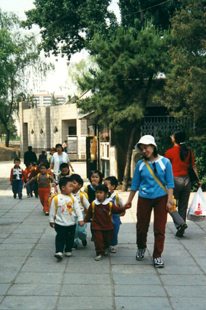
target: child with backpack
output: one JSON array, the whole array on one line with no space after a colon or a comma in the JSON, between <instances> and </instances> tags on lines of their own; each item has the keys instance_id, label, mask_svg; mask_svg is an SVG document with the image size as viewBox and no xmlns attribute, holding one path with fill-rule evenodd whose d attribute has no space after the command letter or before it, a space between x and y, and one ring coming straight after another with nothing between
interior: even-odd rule
<instances>
[{"instance_id":1,"label":"child with backpack","mask_svg":"<svg viewBox=\"0 0 206 310\"><path fill-rule=\"evenodd\" d=\"M39 166L40 170L40 174L39 172L37 175L24 185L25 187L29 185L32 182L36 181L38 185L38 194L40 199L41 205L42 203L44 213L45 215L49 215L49 206L48 202L50 193L50 186L52 181L52 185L55 186L55 181L47 172L47 167L44 163Z\"/></svg>"},{"instance_id":2,"label":"child with backpack","mask_svg":"<svg viewBox=\"0 0 206 310\"><path fill-rule=\"evenodd\" d=\"M110 246L113 235L114 227L112 223L112 219L111 214L119 214L123 212L127 209L131 207L131 205L129 206L117 207L107 198L108 194L108 190L107 185L103 184L97 186L95 192L96 198L90 205L86 215L83 222L88 222L92 219L91 225L94 241L96 253L95 261L99 261L102 259L102 255L108 255L107 250Z\"/></svg>"},{"instance_id":3,"label":"child with backpack","mask_svg":"<svg viewBox=\"0 0 206 310\"><path fill-rule=\"evenodd\" d=\"M89 203L87 194L86 193L81 191L81 189L83 185L83 180L80 175L76 174L72 174L70 178L70 179L73 183L73 192L72 190L73 195L77 200L82 212L84 218L88 208L89 208L90 203ZM76 226L74 242L73 248L77 248L79 244L79 238L82 242L83 247L87 246L87 234L86 229L87 225L85 222L84 226L79 226L78 223L78 219L76 222Z\"/></svg>"},{"instance_id":4,"label":"child with backpack","mask_svg":"<svg viewBox=\"0 0 206 310\"><path fill-rule=\"evenodd\" d=\"M64 251L66 257L70 257L72 254L72 249L74 241L75 230L76 226L76 218L78 218L78 223L81 227L84 225L82 212L76 198L72 196L73 187L73 183L70 178L65 177L60 179L59 184L61 192L55 195L54 196L51 202L50 212L49 217L50 227L55 228L56 234L55 244L56 246L56 252L54 256L59 260L62 260L63 256Z\"/></svg>"},{"instance_id":5,"label":"child with backpack","mask_svg":"<svg viewBox=\"0 0 206 310\"><path fill-rule=\"evenodd\" d=\"M22 168L20 166L20 162L21 164L20 158L15 158L14 161L14 166L11 170L10 175L10 183L12 186L13 196L16 200L17 193L20 200L21 198L22 200L22 193L23 183L25 178L25 174Z\"/></svg>"},{"instance_id":6,"label":"child with backpack","mask_svg":"<svg viewBox=\"0 0 206 310\"><path fill-rule=\"evenodd\" d=\"M107 187L109 192L109 199L115 206L120 207L124 206L124 203L121 197L116 193L114 191L116 188L118 184L118 180L113 176L109 176L111 177L107 177L104 181L104 183ZM112 214L113 223L114 229L113 238L111 242L110 248L110 252L112 253L116 253L116 251L115 247L118 243L118 234L121 223L120 218L120 216L122 216L126 213L121 213L123 214Z\"/></svg>"}]
</instances>

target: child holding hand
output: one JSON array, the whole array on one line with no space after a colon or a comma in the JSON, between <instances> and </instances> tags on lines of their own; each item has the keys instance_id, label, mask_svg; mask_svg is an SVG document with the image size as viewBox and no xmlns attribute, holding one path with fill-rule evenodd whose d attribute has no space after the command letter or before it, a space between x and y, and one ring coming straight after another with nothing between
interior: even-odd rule
<instances>
[{"instance_id":1,"label":"child holding hand","mask_svg":"<svg viewBox=\"0 0 206 310\"><path fill-rule=\"evenodd\" d=\"M90 205L86 215L83 222L88 222L92 218L91 226L95 247L96 252L96 256L95 260L100 261L102 257L102 254L107 255L107 250L110 246L113 235L114 227L112 221L111 214L119 214L123 212L127 209L131 207L131 205L121 207L117 207L107 198L108 194L108 187L104 184L97 186L95 192L96 198Z\"/></svg>"},{"instance_id":2,"label":"child holding hand","mask_svg":"<svg viewBox=\"0 0 206 310\"><path fill-rule=\"evenodd\" d=\"M73 188L73 184L70 178L65 177L60 179L59 184L61 192L54 197L51 203L49 218L50 226L55 229L56 233L55 246L56 244L56 252L54 256L60 261L63 257L63 251L66 257L70 257L72 254L72 249L74 241L75 232L76 224L76 218L78 218L78 223L81 227L84 225L82 212L76 198L72 194Z\"/></svg>"}]
</instances>

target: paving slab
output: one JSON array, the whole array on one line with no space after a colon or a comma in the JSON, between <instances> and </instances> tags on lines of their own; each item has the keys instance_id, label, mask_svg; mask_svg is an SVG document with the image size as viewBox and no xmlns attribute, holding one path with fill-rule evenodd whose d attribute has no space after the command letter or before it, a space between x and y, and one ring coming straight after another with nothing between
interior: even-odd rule
<instances>
[{"instance_id":1,"label":"paving slab","mask_svg":"<svg viewBox=\"0 0 206 310\"><path fill-rule=\"evenodd\" d=\"M206 310L206 222L195 223L188 221L188 228L183 238L175 238L176 231L170 215L167 222L165 245L163 255L165 269L155 269L152 260L154 242L153 225L153 214L151 218L151 223L149 228L146 253L144 261L136 261L136 195L132 208L126 212L125 216L121 218L122 223L119 234L119 241L116 254L110 254L99 262L94 261L95 253L94 244L91 240L90 224L87 228L87 239L88 245L84 248L80 242L77 250L73 251L71 259L64 257L60 263L54 258L55 246L55 231L49 227L48 218L44 216L39 199L33 198L27 199L25 188L23 192L23 200L13 199L11 188L8 179L13 162L0 162L0 168L5 182L0 182L0 310L10 309L19 310L60 310L64 309L79 310L145 310L149 309L160 310L188 310L189 306L193 310ZM75 171L83 171L82 178L86 180L86 168L85 163L74 162ZM123 199L127 200L129 192L119 192Z\"/></svg>"}]
</instances>

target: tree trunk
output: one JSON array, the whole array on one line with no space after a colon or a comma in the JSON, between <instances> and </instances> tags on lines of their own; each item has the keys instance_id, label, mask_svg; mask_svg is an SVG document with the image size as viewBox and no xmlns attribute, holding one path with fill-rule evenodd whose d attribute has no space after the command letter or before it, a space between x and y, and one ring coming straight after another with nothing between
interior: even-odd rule
<instances>
[{"instance_id":1,"label":"tree trunk","mask_svg":"<svg viewBox=\"0 0 206 310\"><path fill-rule=\"evenodd\" d=\"M136 132L136 126L134 126L132 130L130 135L129 142L127 150L126 159L126 163L124 171L123 182L122 190L125 191L127 191L129 179L130 177L130 171L131 161L133 146L134 137Z\"/></svg>"},{"instance_id":2,"label":"tree trunk","mask_svg":"<svg viewBox=\"0 0 206 310\"><path fill-rule=\"evenodd\" d=\"M10 133L10 131L7 127L6 132L5 146L8 147L9 147Z\"/></svg>"}]
</instances>

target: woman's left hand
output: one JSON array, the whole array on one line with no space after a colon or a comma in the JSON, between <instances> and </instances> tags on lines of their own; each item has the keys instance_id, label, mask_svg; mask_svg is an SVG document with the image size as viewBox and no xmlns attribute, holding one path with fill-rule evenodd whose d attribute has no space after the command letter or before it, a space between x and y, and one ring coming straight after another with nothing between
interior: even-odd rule
<instances>
[{"instance_id":1,"label":"woman's left hand","mask_svg":"<svg viewBox=\"0 0 206 310\"><path fill-rule=\"evenodd\" d=\"M173 208L173 205L171 203L167 202L166 206L166 210L169 212L171 212Z\"/></svg>"},{"instance_id":2,"label":"woman's left hand","mask_svg":"<svg viewBox=\"0 0 206 310\"><path fill-rule=\"evenodd\" d=\"M202 187L202 183L199 181L197 182L198 186L198 187Z\"/></svg>"}]
</instances>

